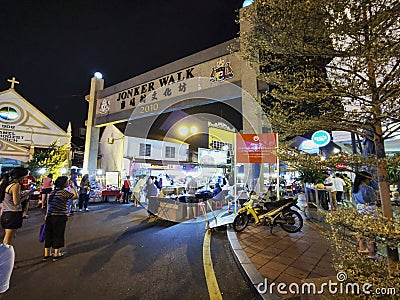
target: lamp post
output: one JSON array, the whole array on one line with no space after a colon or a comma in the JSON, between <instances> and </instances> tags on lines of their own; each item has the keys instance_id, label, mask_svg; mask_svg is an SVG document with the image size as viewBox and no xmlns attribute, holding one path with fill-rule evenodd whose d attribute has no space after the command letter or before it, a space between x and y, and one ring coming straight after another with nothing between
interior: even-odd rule
<instances>
[{"instance_id":1,"label":"lamp post","mask_svg":"<svg viewBox=\"0 0 400 300\"><path fill-rule=\"evenodd\" d=\"M88 174L90 180L95 180L96 176L97 161L99 145L99 135L100 129L94 126L94 120L96 112L96 95L97 91L102 90L104 86L104 81L100 72L96 72L91 79L90 91L89 96L84 98L89 102L88 113L88 117L86 121L86 133L85 146L83 168L83 174Z\"/></svg>"}]
</instances>

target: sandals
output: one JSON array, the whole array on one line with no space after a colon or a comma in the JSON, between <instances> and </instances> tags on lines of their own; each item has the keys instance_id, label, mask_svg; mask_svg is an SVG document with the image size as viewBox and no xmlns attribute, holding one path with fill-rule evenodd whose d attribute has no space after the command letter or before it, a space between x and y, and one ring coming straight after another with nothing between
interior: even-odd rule
<instances>
[{"instance_id":1,"label":"sandals","mask_svg":"<svg viewBox=\"0 0 400 300\"><path fill-rule=\"evenodd\" d=\"M53 256L53 260L52 258L53 262L56 261L57 261L63 258L64 256L64 254L60 254L57 256Z\"/></svg>"},{"instance_id":2,"label":"sandals","mask_svg":"<svg viewBox=\"0 0 400 300\"><path fill-rule=\"evenodd\" d=\"M358 253L363 254L369 254L369 250L367 249L363 249L365 250L358 250Z\"/></svg>"}]
</instances>

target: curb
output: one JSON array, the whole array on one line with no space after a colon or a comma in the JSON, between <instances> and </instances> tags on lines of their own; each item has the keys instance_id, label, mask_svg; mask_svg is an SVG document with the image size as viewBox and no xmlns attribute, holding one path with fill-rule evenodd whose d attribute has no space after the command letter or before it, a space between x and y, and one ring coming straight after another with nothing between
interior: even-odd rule
<instances>
[{"instance_id":1,"label":"curb","mask_svg":"<svg viewBox=\"0 0 400 300\"><path fill-rule=\"evenodd\" d=\"M231 229L227 229L227 236L232 250L237 258L237 262L241 265L241 267L251 282L253 287L262 299L269 300L282 299L276 295L266 294L260 294L257 288L259 284L264 282L264 277L260 274L251 261L241 246L237 238L236 232Z\"/></svg>"}]
</instances>

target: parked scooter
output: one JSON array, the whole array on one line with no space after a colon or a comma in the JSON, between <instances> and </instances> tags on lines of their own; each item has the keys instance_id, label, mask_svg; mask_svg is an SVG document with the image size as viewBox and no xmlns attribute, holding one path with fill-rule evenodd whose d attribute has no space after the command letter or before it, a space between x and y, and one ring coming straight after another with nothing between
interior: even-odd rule
<instances>
[{"instance_id":1,"label":"parked scooter","mask_svg":"<svg viewBox=\"0 0 400 300\"><path fill-rule=\"evenodd\" d=\"M258 199L254 193L253 194L248 201L238 211L238 213L233 222L233 227L235 231L240 232L246 228L251 218L254 218L255 224L269 225L271 233L274 226L279 224L283 230L292 233L300 231L303 226L303 219L299 212L292 209L294 207L300 210L300 209L297 205L297 197L288 197L282 200L271 202L267 202L263 200L259 201L253 208L254 201Z\"/></svg>"}]
</instances>

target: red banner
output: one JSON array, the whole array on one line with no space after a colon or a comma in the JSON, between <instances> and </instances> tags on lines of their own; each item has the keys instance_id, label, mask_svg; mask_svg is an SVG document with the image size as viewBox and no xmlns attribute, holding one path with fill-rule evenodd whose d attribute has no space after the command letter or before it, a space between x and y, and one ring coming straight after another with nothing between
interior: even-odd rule
<instances>
[{"instance_id":1,"label":"red banner","mask_svg":"<svg viewBox=\"0 0 400 300\"><path fill-rule=\"evenodd\" d=\"M236 134L236 163L277 163L277 157L273 153L277 148L277 137L275 133L268 134Z\"/></svg>"}]
</instances>

